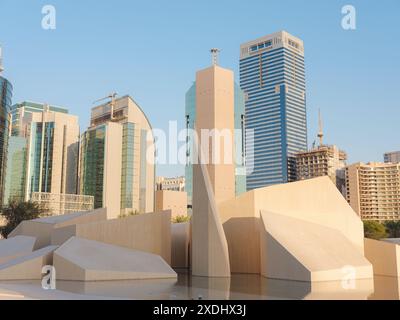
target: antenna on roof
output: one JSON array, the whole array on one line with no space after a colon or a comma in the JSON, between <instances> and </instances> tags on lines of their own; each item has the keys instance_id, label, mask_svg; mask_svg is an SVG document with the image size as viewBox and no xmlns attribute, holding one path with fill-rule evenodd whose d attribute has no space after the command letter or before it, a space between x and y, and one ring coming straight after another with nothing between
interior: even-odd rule
<instances>
[{"instance_id":1,"label":"antenna on roof","mask_svg":"<svg viewBox=\"0 0 400 320\"><path fill-rule=\"evenodd\" d=\"M218 55L220 51L220 49L216 48L212 48L210 51L212 55L212 65L216 66L217 64L218 66Z\"/></svg>"},{"instance_id":2,"label":"antenna on roof","mask_svg":"<svg viewBox=\"0 0 400 320\"><path fill-rule=\"evenodd\" d=\"M324 138L323 129L323 124L321 114L320 108L319 110L319 131L317 137L318 135L319 141L319 145L322 146L323 144L323 136Z\"/></svg>"}]
</instances>

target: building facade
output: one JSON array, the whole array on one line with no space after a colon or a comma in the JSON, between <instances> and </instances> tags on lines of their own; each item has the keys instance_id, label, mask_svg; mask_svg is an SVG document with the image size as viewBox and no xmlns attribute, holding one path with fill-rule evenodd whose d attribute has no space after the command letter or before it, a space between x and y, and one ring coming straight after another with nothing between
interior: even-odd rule
<instances>
[{"instance_id":1,"label":"building facade","mask_svg":"<svg viewBox=\"0 0 400 320\"><path fill-rule=\"evenodd\" d=\"M10 142L8 148L9 158L6 178L5 199L6 203L13 200L20 201L35 201L45 204L49 214L58 215L66 212L91 210L90 204L77 198L77 179L79 152L79 130L78 117L68 114L68 109L43 104L28 102L13 105L10 112L11 118ZM77 203L72 203L73 198Z\"/></svg>"},{"instance_id":2,"label":"building facade","mask_svg":"<svg viewBox=\"0 0 400 320\"><path fill-rule=\"evenodd\" d=\"M346 167L346 196L347 200L356 213L364 220L372 220L380 222L394 220L400 220L400 164L384 163L376 163L356 163Z\"/></svg>"},{"instance_id":3,"label":"building facade","mask_svg":"<svg viewBox=\"0 0 400 320\"><path fill-rule=\"evenodd\" d=\"M10 82L5 78L1 76L3 70L2 66L1 47L0 50L0 208L3 204L4 196L5 178L7 159L8 140L9 134L10 118L9 113L12 102L12 92L13 88Z\"/></svg>"},{"instance_id":4,"label":"building facade","mask_svg":"<svg viewBox=\"0 0 400 320\"><path fill-rule=\"evenodd\" d=\"M161 177L157 177L156 180L156 190L160 190L181 191L185 191L185 178L186 177L183 176L179 177L171 178Z\"/></svg>"},{"instance_id":5,"label":"building facade","mask_svg":"<svg viewBox=\"0 0 400 320\"><path fill-rule=\"evenodd\" d=\"M246 180L245 157L245 146L244 142L245 128L245 97L243 92L237 84L233 82L234 101L232 106L234 113L234 150L235 176L235 194L239 195L246 192ZM188 204L191 208L193 191L193 165L194 149L192 133L195 131L195 123L197 115L196 92L196 82L195 82L187 92L185 99L185 111L186 129L188 130L187 143L187 157L185 169L185 178L186 190L188 197Z\"/></svg>"},{"instance_id":6,"label":"building facade","mask_svg":"<svg viewBox=\"0 0 400 320\"><path fill-rule=\"evenodd\" d=\"M79 128L78 117L73 115L51 111L44 107L44 112L26 113L22 119L22 130L20 129L22 136L26 138L27 142L26 181L25 198L29 200L33 192L59 194L77 194L77 174L79 150Z\"/></svg>"},{"instance_id":7,"label":"building facade","mask_svg":"<svg viewBox=\"0 0 400 320\"><path fill-rule=\"evenodd\" d=\"M284 183L296 180L295 163L295 153L307 150L306 88L305 79L304 47L303 41L284 31L282 31L242 44L240 50L240 87L244 91L246 99L246 163L252 163L252 169L247 176L247 190L263 187L268 185ZM249 139L249 132L253 133L254 139Z\"/></svg>"},{"instance_id":8,"label":"building facade","mask_svg":"<svg viewBox=\"0 0 400 320\"><path fill-rule=\"evenodd\" d=\"M187 193L183 191L163 190L157 190L155 194L155 212L162 212L167 210L171 210L171 217L174 218L178 216L187 216Z\"/></svg>"},{"instance_id":9,"label":"building facade","mask_svg":"<svg viewBox=\"0 0 400 320\"><path fill-rule=\"evenodd\" d=\"M396 151L394 152L389 152L384 154L384 162L387 163L400 163L400 151Z\"/></svg>"},{"instance_id":10,"label":"building facade","mask_svg":"<svg viewBox=\"0 0 400 320\"><path fill-rule=\"evenodd\" d=\"M24 116L34 113L42 113L45 109L49 111L66 114L69 114L68 109L61 107L50 105L46 105L42 103L39 103L27 101L23 101L23 102L15 104L11 107L11 136L21 136L22 123Z\"/></svg>"},{"instance_id":11,"label":"building facade","mask_svg":"<svg viewBox=\"0 0 400 320\"><path fill-rule=\"evenodd\" d=\"M132 212L144 213L154 211L155 172L154 149L154 139L150 123L144 113L130 96L125 96L93 108L91 114L91 126L81 137L81 145L79 173L79 184L80 194L94 196L94 208L107 207L113 217Z\"/></svg>"},{"instance_id":12,"label":"building facade","mask_svg":"<svg viewBox=\"0 0 400 320\"><path fill-rule=\"evenodd\" d=\"M25 201L26 184L26 174L27 152L27 140L25 137L11 136L9 138L8 149L7 168L5 178L4 205L7 205L11 201Z\"/></svg>"},{"instance_id":13,"label":"building facade","mask_svg":"<svg viewBox=\"0 0 400 320\"><path fill-rule=\"evenodd\" d=\"M37 203L44 208L53 215L62 215L77 212L88 211L92 211L94 208L94 197L90 196L73 194L59 194L39 192L33 192L31 196L31 201Z\"/></svg>"},{"instance_id":14,"label":"building facade","mask_svg":"<svg viewBox=\"0 0 400 320\"><path fill-rule=\"evenodd\" d=\"M296 168L297 180L304 180L327 175L343 194L345 185L344 169L346 165L347 155L344 151L338 149L338 147L334 145L322 145L305 152L296 153Z\"/></svg>"}]
</instances>

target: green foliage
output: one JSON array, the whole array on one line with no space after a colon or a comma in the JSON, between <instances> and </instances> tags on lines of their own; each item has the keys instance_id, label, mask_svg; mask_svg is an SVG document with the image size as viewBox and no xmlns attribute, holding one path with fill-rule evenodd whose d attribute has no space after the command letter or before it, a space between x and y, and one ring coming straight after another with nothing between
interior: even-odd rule
<instances>
[{"instance_id":1,"label":"green foliage","mask_svg":"<svg viewBox=\"0 0 400 320\"><path fill-rule=\"evenodd\" d=\"M386 228L387 233L388 233L390 238L400 238L400 221L388 221L384 223L384 225Z\"/></svg>"},{"instance_id":2,"label":"green foliage","mask_svg":"<svg viewBox=\"0 0 400 320\"><path fill-rule=\"evenodd\" d=\"M130 211L127 213L121 214L120 213L119 218L126 218L126 217L139 215L139 212L136 210L132 211L134 210Z\"/></svg>"},{"instance_id":3,"label":"green foliage","mask_svg":"<svg viewBox=\"0 0 400 320\"><path fill-rule=\"evenodd\" d=\"M3 208L1 214L2 218L5 220L5 226L0 227L0 231L1 235L5 238L23 221L36 219L40 217L47 216L48 210L44 207L34 202L29 201L25 202L11 201L8 205Z\"/></svg>"},{"instance_id":4,"label":"green foliage","mask_svg":"<svg viewBox=\"0 0 400 320\"><path fill-rule=\"evenodd\" d=\"M364 234L366 238L368 238L378 240L385 238L388 236L385 226L383 224L373 221L364 221Z\"/></svg>"},{"instance_id":5,"label":"green foliage","mask_svg":"<svg viewBox=\"0 0 400 320\"><path fill-rule=\"evenodd\" d=\"M172 217L172 222L175 223L182 223L189 222L191 218L189 217L191 216L183 215L179 215L177 216L173 218Z\"/></svg>"}]
</instances>

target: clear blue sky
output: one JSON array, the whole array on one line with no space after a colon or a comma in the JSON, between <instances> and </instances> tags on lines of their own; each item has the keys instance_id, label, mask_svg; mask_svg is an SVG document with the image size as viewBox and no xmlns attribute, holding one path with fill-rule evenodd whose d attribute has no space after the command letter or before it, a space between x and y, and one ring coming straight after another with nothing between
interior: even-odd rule
<instances>
[{"instance_id":1,"label":"clear blue sky","mask_svg":"<svg viewBox=\"0 0 400 320\"><path fill-rule=\"evenodd\" d=\"M140 104L155 128L168 128L168 120L179 120L181 127L184 122L184 97L194 78L196 70L210 65L209 48L216 47L221 49L220 64L235 71L238 80L238 67L239 47L241 43L283 29L303 39L305 43L306 55L309 143L313 141L317 131L317 119L318 107L322 110L325 126L326 142L336 144L349 153L349 162L382 160L384 151L400 150L400 0L365 1L355 0L276 0L244 1L228 0L218 1L164 0L142 1L46 0L0 0L0 42L3 46L5 75L14 85L14 101L31 100L64 106L80 117L81 131L87 127L92 102L114 90L122 95L129 94ZM44 4L53 4L57 10L57 30L47 32L41 28L41 9ZM347 4L353 4L357 10L357 31L346 31L341 28L341 7ZM163 167L158 169L158 174L171 175L183 173L182 167Z\"/></svg>"}]
</instances>

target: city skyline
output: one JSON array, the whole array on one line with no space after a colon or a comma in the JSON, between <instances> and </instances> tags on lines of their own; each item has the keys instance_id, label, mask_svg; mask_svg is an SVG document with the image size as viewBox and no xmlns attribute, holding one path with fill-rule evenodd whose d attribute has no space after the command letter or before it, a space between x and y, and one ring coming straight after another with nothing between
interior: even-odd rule
<instances>
[{"instance_id":1,"label":"city skyline","mask_svg":"<svg viewBox=\"0 0 400 320\"><path fill-rule=\"evenodd\" d=\"M166 6L162 3L148 4L117 1L114 6L119 9L110 14L110 4L101 3L94 8L89 1L77 7L53 0L57 13L57 29L48 32L40 27L42 2L36 1L26 4L27 10L18 13L21 23L9 18L15 16L15 1L2 1L0 9L10 13L0 21L0 41L3 46L5 70L4 75L14 86L13 103L30 100L69 107L71 114L79 115L81 133L88 127L92 102L114 90L122 95L131 93L145 110L155 128L167 129L169 120L178 120L179 127L184 128L184 93L191 84L193 71L210 64L209 48L217 46L221 49L220 65L234 70L237 83L239 75L239 49L241 43L281 30L285 30L304 40L306 55L308 131L309 146L316 137L318 109L322 111L325 121L326 142L337 145L348 152L350 163L361 161L381 161L384 152L400 149L399 143L389 134L396 128L397 106L395 85L400 65L395 56L399 44L390 40L396 38L395 13L399 5L396 1L386 1L386 6L353 1L358 17L357 29L353 31L342 30L342 1L332 1L328 4L315 2L304 4L287 1L283 4L274 1L253 3L259 9L244 17L239 16L244 4L233 3L222 22L216 19L227 5L223 2L213 5L213 12L208 12L209 5L187 4L179 1ZM184 174L184 166L159 166L156 175L175 176ZM384 59L373 59L380 53L379 46L371 46L370 39L377 37L388 46ZM154 13L151 24L134 13L144 11ZM176 45L180 40L194 39L193 45ZM385 25L379 23L379 14L385 11ZM118 27L110 23L114 18L122 21ZM176 10L180 5L185 7L185 16ZM310 19L295 20L298 14ZM261 19L266 11L275 13ZM157 50L146 50L157 44ZM379 108L380 112L364 112ZM90 6L91 16L85 14ZM242 24L235 23L240 17Z\"/></svg>"},{"instance_id":2,"label":"city skyline","mask_svg":"<svg viewBox=\"0 0 400 320\"><path fill-rule=\"evenodd\" d=\"M376 5L360 0L301 1L295 0L230 0L191 2L182 0L145 2L136 0L97 1L31 0L0 0L0 231L0 299L69 300L79 299L192 300L198 308L163 304L148 311L154 316L188 315L245 316L248 303L236 304L240 300L400 300L400 143L397 132L400 115L398 86L400 70L398 14L400 7L398 0L383 0Z\"/></svg>"}]
</instances>

